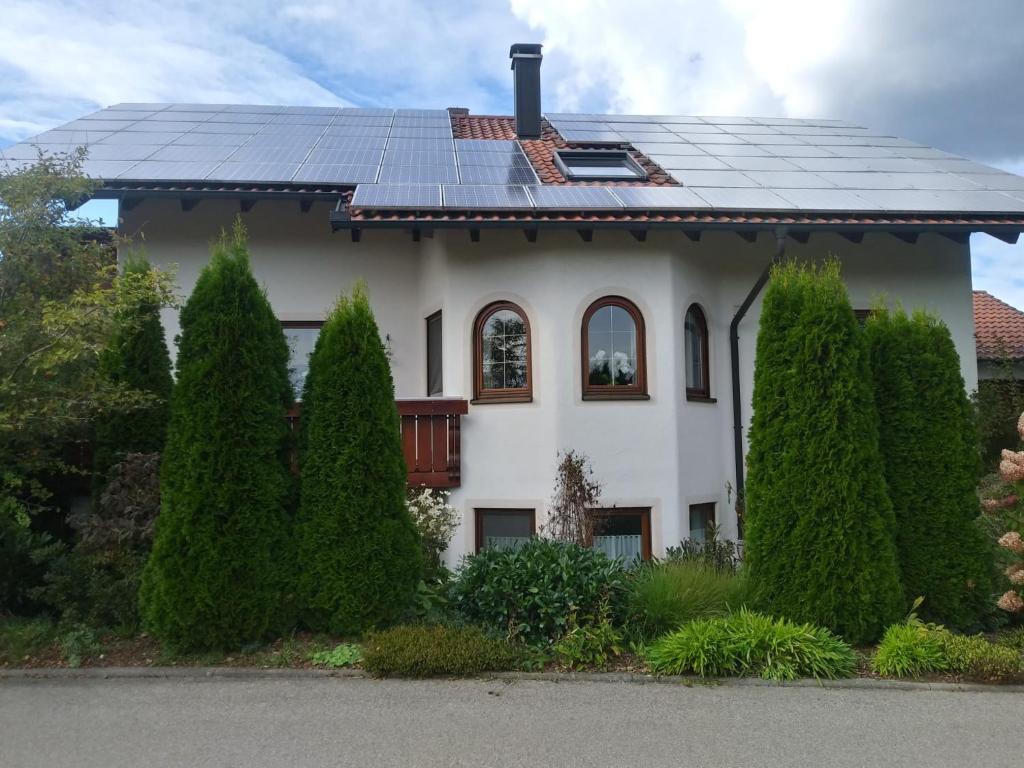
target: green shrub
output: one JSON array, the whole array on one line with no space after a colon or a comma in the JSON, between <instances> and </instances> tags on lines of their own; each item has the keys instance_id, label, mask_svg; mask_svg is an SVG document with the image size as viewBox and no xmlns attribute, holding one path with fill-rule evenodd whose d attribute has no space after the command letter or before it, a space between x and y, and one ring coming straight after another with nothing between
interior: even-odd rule
<instances>
[{"instance_id":1,"label":"green shrub","mask_svg":"<svg viewBox=\"0 0 1024 768\"><path fill-rule=\"evenodd\" d=\"M478 628L422 625L403 625L368 635L363 644L363 668L375 676L419 677L472 675L481 672L514 669L518 662L518 651L509 643L489 637Z\"/></svg>"},{"instance_id":2,"label":"green shrub","mask_svg":"<svg viewBox=\"0 0 1024 768\"><path fill-rule=\"evenodd\" d=\"M611 659L620 655L623 649L623 637L621 633L603 612L596 622L581 625L576 623L574 616L570 617L570 629L555 644L552 649L558 661L572 670L590 667L604 668Z\"/></svg>"},{"instance_id":3,"label":"green shrub","mask_svg":"<svg viewBox=\"0 0 1024 768\"><path fill-rule=\"evenodd\" d=\"M997 637L996 644L1005 647L1017 650L1019 652L1024 653L1024 627L1019 627L1001 632Z\"/></svg>"},{"instance_id":4,"label":"green shrub","mask_svg":"<svg viewBox=\"0 0 1024 768\"><path fill-rule=\"evenodd\" d=\"M161 476L161 505L152 552L143 575L140 602L146 627L175 651L233 648L251 643L280 628L288 561L289 505L292 483L289 467L290 436L285 417L293 397L288 375L288 347L280 324L251 272L244 230L238 222L232 236L220 239L181 313L178 361Z\"/></svg>"},{"instance_id":5,"label":"green shrub","mask_svg":"<svg viewBox=\"0 0 1024 768\"><path fill-rule=\"evenodd\" d=\"M642 637L656 637L694 619L724 616L731 610L737 610L747 603L749 590L747 577L724 571L715 570L702 564L701 560L669 560L647 565L639 569L632 582L629 598L630 620Z\"/></svg>"},{"instance_id":6,"label":"green shrub","mask_svg":"<svg viewBox=\"0 0 1024 768\"><path fill-rule=\"evenodd\" d=\"M621 615L625 597L625 572L620 561L610 559L602 553L570 543L535 537L517 549L489 549L467 559L456 575L450 590L450 607L469 622L478 623L511 639L520 639L529 644L547 643L559 640L570 627L570 616L575 613L577 625L585 625L597 621L606 608L613 621Z\"/></svg>"},{"instance_id":7,"label":"green shrub","mask_svg":"<svg viewBox=\"0 0 1024 768\"><path fill-rule=\"evenodd\" d=\"M352 635L395 620L411 605L422 571L420 542L406 505L406 472L390 367L363 284L358 284L350 297L342 297L322 328L312 354L302 402L301 494L298 517L298 592L306 623L313 629Z\"/></svg>"},{"instance_id":8,"label":"green shrub","mask_svg":"<svg viewBox=\"0 0 1024 768\"><path fill-rule=\"evenodd\" d=\"M892 537L894 525L878 444L878 428L866 349L835 260L817 268L788 263L775 267L763 301L757 345L745 508L745 566L758 588L759 603L768 612L832 629L853 643L873 640L905 610Z\"/></svg>"},{"instance_id":9,"label":"green shrub","mask_svg":"<svg viewBox=\"0 0 1024 768\"><path fill-rule=\"evenodd\" d=\"M123 634L131 633L139 627L138 602L139 585L145 562L145 555L126 554L115 559L107 559L85 553L77 547L53 560L44 580L44 585L33 592L37 599L49 606L59 616L62 623L81 624L98 629L111 629Z\"/></svg>"},{"instance_id":10,"label":"green shrub","mask_svg":"<svg viewBox=\"0 0 1024 768\"><path fill-rule=\"evenodd\" d=\"M0 619L0 665L18 666L27 658L43 653L53 645L56 639L56 630L52 620L45 618L25 618L7 617Z\"/></svg>"},{"instance_id":11,"label":"green shrub","mask_svg":"<svg viewBox=\"0 0 1024 768\"><path fill-rule=\"evenodd\" d=\"M310 659L314 664L331 668L339 668L357 665L362 659L362 650L358 645L347 643L341 643L331 650L314 652L310 655Z\"/></svg>"},{"instance_id":12,"label":"green shrub","mask_svg":"<svg viewBox=\"0 0 1024 768\"><path fill-rule=\"evenodd\" d=\"M721 572L730 573L736 573L742 560L735 541L722 539L716 535L704 541L698 541L691 539L684 540L676 547L667 547L664 560L671 562L693 562Z\"/></svg>"},{"instance_id":13,"label":"green shrub","mask_svg":"<svg viewBox=\"0 0 1024 768\"><path fill-rule=\"evenodd\" d=\"M71 625L60 633L58 641L62 657L69 667L76 668L80 666L83 660L96 655L102 651L102 646L99 638L94 630L86 625Z\"/></svg>"},{"instance_id":14,"label":"green shrub","mask_svg":"<svg viewBox=\"0 0 1024 768\"><path fill-rule=\"evenodd\" d=\"M939 320L922 312L908 315L879 309L873 312L865 327L880 423L880 446L895 517L895 541L906 603L922 595L921 618L961 629L977 627L990 598L993 555L976 523L980 510L976 487L979 463L979 446L974 418L961 375L959 358L947 327Z\"/></svg>"},{"instance_id":15,"label":"green shrub","mask_svg":"<svg viewBox=\"0 0 1024 768\"><path fill-rule=\"evenodd\" d=\"M1024 670L1024 659L1019 651L1009 647L990 643L981 635L970 636L957 635L944 631L942 640L949 670L959 673L968 678L981 681L994 682L1014 681L1020 679Z\"/></svg>"},{"instance_id":16,"label":"green shrub","mask_svg":"<svg viewBox=\"0 0 1024 768\"><path fill-rule=\"evenodd\" d=\"M892 625L886 631L871 661L872 668L876 673L888 677L918 677L928 673L946 671L949 665L942 636L932 628L914 619Z\"/></svg>"},{"instance_id":17,"label":"green shrub","mask_svg":"<svg viewBox=\"0 0 1024 768\"><path fill-rule=\"evenodd\" d=\"M169 412L168 406L173 384L170 359L160 316L160 304L153 300L143 300L118 318L118 326L108 348L100 358L100 372L110 383L150 396L151 400L138 408L112 410L101 415L96 421L93 447L95 496L100 496L107 482L110 469L130 453L160 453L163 449ZM123 265L123 280L143 280L152 267L142 254L132 254Z\"/></svg>"},{"instance_id":18,"label":"green shrub","mask_svg":"<svg viewBox=\"0 0 1024 768\"><path fill-rule=\"evenodd\" d=\"M51 562L64 552L65 546L45 533L34 531L24 507L15 499L0 493L0 614L31 615L43 610L45 606L35 596L38 589L42 586Z\"/></svg>"},{"instance_id":19,"label":"green shrub","mask_svg":"<svg viewBox=\"0 0 1024 768\"><path fill-rule=\"evenodd\" d=\"M694 621L659 639L647 649L646 660L652 671L662 674L678 674L695 673L701 676L759 676L766 679L789 680L800 677L837 678L853 676L856 668L856 659L851 647L827 630L807 624L796 624L783 619L774 619L744 609L723 618L703 619Z\"/></svg>"}]
</instances>

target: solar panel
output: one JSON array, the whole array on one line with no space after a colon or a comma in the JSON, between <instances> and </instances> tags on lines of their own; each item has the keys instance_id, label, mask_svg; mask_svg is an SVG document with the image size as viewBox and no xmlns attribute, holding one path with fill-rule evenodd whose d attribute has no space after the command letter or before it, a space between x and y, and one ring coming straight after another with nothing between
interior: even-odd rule
<instances>
[{"instance_id":1,"label":"solar panel","mask_svg":"<svg viewBox=\"0 0 1024 768\"><path fill-rule=\"evenodd\" d=\"M565 141L575 143L610 144L618 144L629 143L624 138L617 133L610 131L589 131L567 130L559 130Z\"/></svg>"},{"instance_id":2,"label":"solar panel","mask_svg":"<svg viewBox=\"0 0 1024 768\"><path fill-rule=\"evenodd\" d=\"M339 125L335 124L326 128L324 135L330 136L351 137L376 137L385 138L389 135L391 128L387 126L361 125Z\"/></svg>"},{"instance_id":3,"label":"solar panel","mask_svg":"<svg viewBox=\"0 0 1024 768\"><path fill-rule=\"evenodd\" d=\"M679 130L675 135L684 140L697 144L723 144L746 143L746 140L737 135L726 133L697 133ZM688 130L691 126L684 126ZM648 141L653 140L648 137Z\"/></svg>"},{"instance_id":4,"label":"solar panel","mask_svg":"<svg viewBox=\"0 0 1024 768\"><path fill-rule=\"evenodd\" d=\"M135 121L147 118L156 112L148 110L136 110L106 109L78 118L78 120L106 120Z\"/></svg>"},{"instance_id":5,"label":"solar panel","mask_svg":"<svg viewBox=\"0 0 1024 768\"><path fill-rule=\"evenodd\" d=\"M65 131L73 130L92 131L113 131L122 130L135 124L134 122L121 120L76 120L59 127Z\"/></svg>"},{"instance_id":6,"label":"solar panel","mask_svg":"<svg viewBox=\"0 0 1024 768\"><path fill-rule=\"evenodd\" d=\"M210 113L205 112L187 111L179 111L167 110L169 111L157 112L145 119L158 122L170 121L181 122L203 122L209 119Z\"/></svg>"},{"instance_id":7,"label":"solar panel","mask_svg":"<svg viewBox=\"0 0 1024 768\"><path fill-rule=\"evenodd\" d=\"M442 188L444 208L489 210L508 209L517 209L528 210L533 208L533 204L524 186L468 185L444 185Z\"/></svg>"},{"instance_id":8,"label":"solar panel","mask_svg":"<svg viewBox=\"0 0 1024 768\"><path fill-rule=\"evenodd\" d=\"M307 163L353 165L372 165L376 167L380 165L384 154L382 150L358 150L321 148L319 145L311 151L306 161Z\"/></svg>"},{"instance_id":9,"label":"solar panel","mask_svg":"<svg viewBox=\"0 0 1024 768\"><path fill-rule=\"evenodd\" d=\"M253 147L270 147L293 148L303 147L309 150L317 142L318 136L306 135L298 137L270 134L268 135L259 135L255 136L248 142L246 146Z\"/></svg>"},{"instance_id":10,"label":"solar panel","mask_svg":"<svg viewBox=\"0 0 1024 768\"><path fill-rule=\"evenodd\" d=\"M513 166L509 167L484 166L460 166L460 176L462 184L482 184L513 185L518 184L535 185L540 183L532 167Z\"/></svg>"},{"instance_id":11,"label":"solar panel","mask_svg":"<svg viewBox=\"0 0 1024 768\"><path fill-rule=\"evenodd\" d=\"M216 122L212 121L200 124L197 128L193 129L190 133L206 134L254 134L263 128L265 124Z\"/></svg>"},{"instance_id":12,"label":"solar panel","mask_svg":"<svg viewBox=\"0 0 1024 768\"><path fill-rule=\"evenodd\" d=\"M611 130L625 135L627 132L633 134L658 133L665 133L670 132L669 128L657 123L645 123L641 122L633 123L622 123L610 122L600 127L593 129L581 127L581 124L576 124L574 130Z\"/></svg>"},{"instance_id":13,"label":"solar panel","mask_svg":"<svg viewBox=\"0 0 1024 768\"><path fill-rule=\"evenodd\" d=\"M380 170L378 181L382 183L411 184L427 184L458 183L459 179L458 169L454 166L417 166L383 165Z\"/></svg>"},{"instance_id":14,"label":"solar panel","mask_svg":"<svg viewBox=\"0 0 1024 768\"><path fill-rule=\"evenodd\" d=\"M678 139L672 143L633 143L634 147L641 152L648 155L654 154L667 155L702 155L706 154L703 150L691 143L682 143L682 139Z\"/></svg>"},{"instance_id":15,"label":"solar panel","mask_svg":"<svg viewBox=\"0 0 1024 768\"><path fill-rule=\"evenodd\" d=\"M707 208L706 203L695 193L683 187L623 187L611 188L611 193L628 209L643 209L647 210L662 209L688 209Z\"/></svg>"},{"instance_id":16,"label":"solar panel","mask_svg":"<svg viewBox=\"0 0 1024 768\"><path fill-rule=\"evenodd\" d=\"M277 114L284 111L283 107L268 105L229 105L222 111L229 112L260 113Z\"/></svg>"},{"instance_id":17,"label":"solar panel","mask_svg":"<svg viewBox=\"0 0 1024 768\"><path fill-rule=\"evenodd\" d=\"M276 135L286 137L318 136L323 135L326 128L322 126L294 125L269 123L263 126L260 130L260 135L264 136L271 135Z\"/></svg>"},{"instance_id":18,"label":"solar panel","mask_svg":"<svg viewBox=\"0 0 1024 768\"><path fill-rule=\"evenodd\" d=\"M0 151L6 159L27 160L32 161L37 159L41 150L45 154L50 154L45 145L41 146L27 143L20 143L0 149Z\"/></svg>"},{"instance_id":19,"label":"solar panel","mask_svg":"<svg viewBox=\"0 0 1024 768\"><path fill-rule=\"evenodd\" d=\"M172 143L178 145L219 146L240 146L253 138L251 134L217 133L211 134L190 132L183 135Z\"/></svg>"},{"instance_id":20,"label":"solar panel","mask_svg":"<svg viewBox=\"0 0 1024 768\"><path fill-rule=\"evenodd\" d=\"M441 207L441 186L434 185L360 184L356 189L352 202L352 208L424 209Z\"/></svg>"},{"instance_id":21,"label":"solar panel","mask_svg":"<svg viewBox=\"0 0 1024 768\"><path fill-rule=\"evenodd\" d=\"M339 115L346 116L394 116L396 110L388 108L365 108L347 107L339 109Z\"/></svg>"},{"instance_id":22,"label":"solar panel","mask_svg":"<svg viewBox=\"0 0 1024 768\"><path fill-rule=\"evenodd\" d=\"M756 171L788 171L799 170L799 168L791 162L777 157L727 157L722 159L722 162L732 168L743 171L751 170Z\"/></svg>"},{"instance_id":23,"label":"solar panel","mask_svg":"<svg viewBox=\"0 0 1024 768\"><path fill-rule=\"evenodd\" d=\"M160 103L118 103L109 108L113 110L134 111L148 111L150 112L162 110L175 106L174 104Z\"/></svg>"},{"instance_id":24,"label":"solar panel","mask_svg":"<svg viewBox=\"0 0 1024 768\"><path fill-rule=\"evenodd\" d=\"M161 122L139 121L123 128L120 130L134 132L162 132L175 131L184 132L189 131L200 126L202 124L194 121L186 122Z\"/></svg>"},{"instance_id":25,"label":"solar panel","mask_svg":"<svg viewBox=\"0 0 1024 768\"><path fill-rule=\"evenodd\" d=\"M855 193L849 190L831 189L782 189L775 192L782 198L788 201L795 207L802 210L808 210L831 211L835 210L848 211L855 211L878 210L878 206L870 203Z\"/></svg>"},{"instance_id":26,"label":"solar panel","mask_svg":"<svg viewBox=\"0 0 1024 768\"><path fill-rule=\"evenodd\" d=\"M456 149L461 153L466 152L511 153L518 153L520 149L518 142L513 140L487 140L455 139Z\"/></svg>"},{"instance_id":27,"label":"solar panel","mask_svg":"<svg viewBox=\"0 0 1024 768\"><path fill-rule=\"evenodd\" d=\"M819 147L802 144L797 145L779 144L774 143L775 140L782 137L771 137L773 143L767 143L759 145L767 151L776 156L791 158L806 157L835 157L834 153Z\"/></svg>"},{"instance_id":28,"label":"solar panel","mask_svg":"<svg viewBox=\"0 0 1024 768\"><path fill-rule=\"evenodd\" d=\"M128 172L122 173L120 178L128 178L142 180L164 180L203 179L218 166L218 162L172 162L145 160L134 164Z\"/></svg>"},{"instance_id":29,"label":"solar panel","mask_svg":"<svg viewBox=\"0 0 1024 768\"><path fill-rule=\"evenodd\" d=\"M376 180L379 166L375 164L334 164L304 163L298 170L292 178L293 182L307 182L341 184L356 184L366 182L372 183Z\"/></svg>"},{"instance_id":30,"label":"solar panel","mask_svg":"<svg viewBox=\"0 0 1024 768\"><path fill-rule=\"evenodd\" d=\"M115 160L87 160L82 167L83 174L89 177L99 179L107 179L114 178L122 174L130 176L127 172L138 163L133 161Z\"/></svg>"},{"instance_id":31,"label":"solar panel","mask_svg":"<svg viewBox=\"0 0 1024 768\"><path fill-rule=\"evenodd\" d=\"M1024 178L1012 174L1004 173L994 174L988 173L986 174L964 174L961 176L964 180L989 189L1008 191L1024 191Z\"/></svg>"},{"instance_id":32,"label":"solar panel","mask_svg":"<svg viewBox=\"0 0 1024 768\"><path fill-rule=\"evenodd\" d=\"M387 148L401 150L416 150L420 151L431 150L449 150L453 148L453 143L451 139L428 138L418 138L392 137L388 139Z\"/></svg>"},{"instance_id":33,"label":"solar panel","mask_svg":"<svg viewBox=\"0 0 1024 768\"><path fill-rule=\"evenodd\" d=\"M390 115L382 116L346 115L341 115L334 119L333 126L367 126L388 127L393 124L393 119Z\"/></svg>"},{"instance_id":34,"label":"solar panel","mask_svg":"<svg viewBox=\"0 0 1024 768\"><path fill-rule=\"evenodd\" d=\"M224 161L236 151L236 147L226 146L202 146L168 145L153 153L149 159L161 161L171 161L175 162L188 161L198 162L207 161ZM117 159L127 159L122 156ZM90 152L90 157L95 156Z\"/></svg>"},{"instance_id":35,"label":"solar panel","mask_svg":"<svg viewBox=\"0 0 1024 768\"><path fill-rule=\"evenodd\" d=\"M232 123L237 123L266 124L274 117L268 114L237 113L223 112L212 114L207 123L221 123L225 122Z\"/></svg>"},{"instance_id":36,"label":"solar panel","mask_svg":"<svg viewBox=\"0 0 1024 768\"><path fill-rule=\"evenodd\" d=\"M456 166L456 156L454 150L429 150L421 151L388 149L384 154L383 161L384 165L411 165L442 166Z\"/></svg>"},{"instance_id":37,"label":"solar panel","mask_svg":"<svg viewBox=\"0 0 1024 768\"><path fill-rule=\"evenodd\" d=\"M451 138L452 134L450 127L437 128L435 127L417 127L401 126L395 125L391 130L390 136L397 138L417 138L440 139Z\"/></svg>"},{"instance_id":38,"label":"solar panel","mask_svg":"<svg viewBox=\"0 0 1024 768\"><path fill-rule=\"evenodd\" d=\"M669 144L679 143L687 140L674 133L634 133L630 132L628 135L628 142L636 145L636 143ZM625 133L623 135L625 139L627 136Z\"/></svg>"},{"instance_id":39,"label":"solar panel","mask_svg":"<svg viewBox=\"0 0 1024 768\"><path fill-rule=\"evenodd\" d=\"M105 131L76 131L50 130L39 135L27 141L38 144L57 144L74 146L96 142L113 134L113 132Z\"/></svg>"},{"instance_id":40,"label":"solar panel","mask_svg":"<svg viewBox=\"0 0 1024 768\"><path fill-rule=\"evenodd\" d=\"M261 163L239 162L223 162L207 177L212 180L262 182L288 182L299 168L299 163Z\"/></svg>"},{"instance_id":41,"label":"solar panel","mask_svg":"<svg viewBox=\"0 0 1024 768\"><path fill-rule=\"evenodd\" d=\"M707 116L701 115L701 119L707 123L722 126L733 126L756 125L755 120L749 117L729 116Z\"/></svg>"},{"instance_id":42,"label":"solar panel","mask_svg":"<svg viewBox=\"0 0 1024 768\"><path fill-rule=\"evenodd\" d=\"M759 146L747 144L725 144L703 145L698 143L697 146L709 153L719 157L764 157L769 156L769 152Z\"/></svg>"},{"instance_id":43,"label":"solar panel","mask_svg":"<svg viewBox=\"0 0 1024 768\"><path fill-rule=\"evenodd\" d=\"M397 109L394 113L396 118L401 117L448 117L449 112L445 109Z\"/></svg>"},{"instance_id":44,"label":"solar panel","mask_svg":"<svg viewBox=\"0 0 1024 768\"><path fill-rule=\"evenodd\" d=\"M732 168L720 159L706 155L668 155L664 156L656 155L650 156L653 161L657 163L663 168L670 171L679 170L729 170Z\"/></svg>"},{"instance_id":45,"label":"solar panel","mask_svg":"<svg viewBox=\"0 0 1024 768\"><path fill-rule=\"evenodd\" d=\"M178 111L188 111L212 113L221 111L229 106L225 104L173 104L167 107L167 111L171 112Z\"/></svg>"},{"instance_id":46,"label":"solar panel","mask_svg":"<svg viewBox=\"0 0 1024 768\"><path fill-rule=\"evenodd\" d=\"M477 152L459 151L458 159L460 166L489 166L512 167L517 166L526 168L530 167L529 161L523 153L508 154L497 152Z\"/></svg>"},{"instance_id":47,"label":"solar panel","mask_svg":"<svg viewBox=\"0 0 1024 768\"><path fill-rule=\"evenodd\" d=\"M122 131L111 134L100 141L100 143L107 144L167 144L172 142L184 135L180 132L170 132L166 133L148 132Z\"/></svg>"},{"instance_id":48,"label":"solar panel","mask_svg":"<svg viewBox=\"0 0 1024 768\"><path fill-rule=\"evenodd\" d=\"M537 209L597 210L602 209L621 209L622 205L616 197L606 187L562 186L535 186L528 189Z\"/></svg>"},{"instance_id":49,"label":"solar panel","mask_svg":"<svg viewBox=\"0 0 1024 768\"><path fill-rule=\"evenodd\" d=\"M790 207L785 200L769 191L761 188L751 189L712 187L703 187L694 191L714 208L745 210L784 210Z\"/></svg>"},{"instance_id":50,"label":"solar panel","mask_svg":"<svg viewBox=\"0 0 1024 768\"><path fill-rule=\"evenodd\" d=\"M310 146L291 146L275 147L253 146L248 145L241 148L232 156L231 160L238 162L269 163L297 163L305 160L310 151Z\"/></svg>"},{"instance_id":51,"label":"solar panel","mask_svg":"<svg viewBox=\"0 0 1024 768\"><path fill-rule=\"evenodd\" d=\"M833 183L819 175L800 170L784 171L762 171L748 170L744 174L766 188L825 188L836 187Z\"/></svg>"},{"instance_id":52,"label":"solar panel","mask_svg":"<svg viewBox=\"0 0 1024 768\"><path fill-rule=\"evenodd\" d=\"M326 126L331 124L334 118L332 116L313 114L296 114L287 113L277 115L272 118L271 122L275 124L306 125L313 125Z\"/></svg>"},{"instance_id":53,"label":"solar panel","mask_svg":"<svg viewBox=\"0 0 1024 768\"><path fill-rule=\"evenodd\" d=\"M742 173L732 170L692 170L673 174L680 182L691 187L707 186L714 187L757 187L757 183Z\"/></svg>"},{"instance_id":54,"label":"solar panel","mask_svg":"<svg viewBox=\"0 0 1024 768\"><path fill-rule=\"evenodd\" d=\"M998 213L1024 213L1024 200L1019 200L1003 193L990 191L951 191L857 190L857 195L887 211L900 211L913 212L918 211L941 212L970 211Z\"/></svg>"},{"instance_id":55,"label":"solar panel","mask_svg":"<svg viewBox=\"0 0 1024 768\"><path fill-rule=\"evenodd\" d=\"M451 120L447 117L395 117L393 120L393 126L414 127L422 127L445 128L450 129L451 125Z\"/></svg>"},{"instance_id":56,"label":"solar panel","mask_svg":"<svg viewBox=\"0 0 1024 768\"><path fill-rule=\"evenodd\" d=\"M373 150L384 150L388 140L383 137L366 137L336 136L324 135L316 144L317 149Z\"/></svg>"}]
</instances>

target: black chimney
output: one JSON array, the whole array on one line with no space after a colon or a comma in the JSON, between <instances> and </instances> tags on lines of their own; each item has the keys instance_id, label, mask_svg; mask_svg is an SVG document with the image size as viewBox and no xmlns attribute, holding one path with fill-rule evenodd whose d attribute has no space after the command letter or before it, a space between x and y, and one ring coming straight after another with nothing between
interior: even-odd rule
<instances>
[{"instance_id":1,"label":"black chimney","mask_svg":"<svg viewBox=\"0 0 1024 768\"><path fill-rule=\"evenodd\" d=\"M519 43L512 45L510 50L511 66L514 73L515 108L516 130L517 136L521 139L536 139L541 137L541 102L540 69L542 57L540 44L529 44Z\"/></svg>"}]
</instances>

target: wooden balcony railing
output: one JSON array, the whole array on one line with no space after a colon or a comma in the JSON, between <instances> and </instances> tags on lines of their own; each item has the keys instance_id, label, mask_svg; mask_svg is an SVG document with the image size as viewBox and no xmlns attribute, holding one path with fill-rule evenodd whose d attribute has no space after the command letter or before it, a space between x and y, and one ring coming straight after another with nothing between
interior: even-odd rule
<instances>
[{"instance_id":1,"label":"wooden balcony railing","mask_svg":"<svg viewBox=\"0 0 1024 768\"><path fill-rule=\"evenodd\" d=\"M452 488L460 486L460 417L468 412L468 401L455 398L419 399L397 400L401 423L401 433L403 452L408 469L408 484L413 487L424 485L433 488Z\"/></svg>"},{"instance_id":2,"label":"wooden balcony railing","mask_svg":"<svg viewBox=\"0 0 1024 768\"><path fill-rule=\"evenodd\" d=\"M468 412L468 401L456 398L429 398L425 399L400 399L396 401L400 417L400 425L403 453L407 466L407 482L410 487L452 488L460 486L460 418ZM297 404L287 416L291 429L297 429L300 416Z\"/></svg>"}]
</instances>

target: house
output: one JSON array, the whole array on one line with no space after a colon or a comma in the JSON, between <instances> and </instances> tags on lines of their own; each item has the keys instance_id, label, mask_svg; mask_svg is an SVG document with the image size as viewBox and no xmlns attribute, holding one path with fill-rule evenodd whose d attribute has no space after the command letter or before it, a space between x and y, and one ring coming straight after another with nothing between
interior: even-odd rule
<instances>
[{"instance_id":1,"label":"house","mask_svg":"<svg viewBox=\"0 0 1024 768\"><path fill-rule=\"evenodd\" d=\"M975 337L979 381L1002 378L1010 371L1017 380L1024 380L1024 312L1004 302L985 291L975 290L973 294Z\"/></svg>"},{"instance_id":2,"label":"house","mask_svg":"<svg viewBox=\"0 0 1024 768\"><path fill-rule=\"evenodd\" d=\"M544 113L540 98L541 46L520 44L511 48L516 102L511 116L474 115L465 109L373 109L215 104L117 104L2 151L10 168L33 162L39 152L88 146L87 172L103 181L98 196L118 199L123 232L144 238L149 257L160 265L177 264L181 292L189 293L215 236L240 213L250 235L254 269L291 340L297 388L320 323L340 292L363 277L391 358L410 482L448 488L464 517L449 554L451 561L482 546L514 542L543 526L559 451L586 452L603 490L604 535L598 544L611 552L657 554L715 523L728 538L742 534L734 507L742 479L761 291L773 259L839 257L856 308L865 309L879 294L938 313L951 328L968 390L976 387L969 235L981 231L1012 243L1024 227L1024 179L928 147L837 120ZM176 315L164 316L170 337L177 331Z\"/></svg>"}]
</instances>

